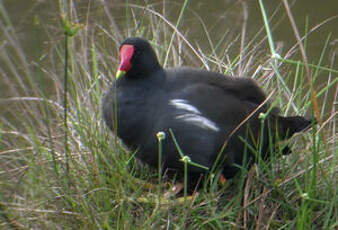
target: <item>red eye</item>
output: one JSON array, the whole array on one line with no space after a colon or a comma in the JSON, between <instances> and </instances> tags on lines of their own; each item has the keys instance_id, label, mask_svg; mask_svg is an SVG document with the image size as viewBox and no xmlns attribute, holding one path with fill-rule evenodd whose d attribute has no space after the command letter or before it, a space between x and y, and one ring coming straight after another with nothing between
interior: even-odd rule
<instances>
[{"instance_id":1,"label":"red eye","mask_svg":"<svg viewBox=\"0 0 338 230\"><path fill-rule=\"evenodd\" d=\"M134 47L134 54L138 56L140 56L142 53L141 49L140 49L136 47Z\"/></svg>"}]
</instances>

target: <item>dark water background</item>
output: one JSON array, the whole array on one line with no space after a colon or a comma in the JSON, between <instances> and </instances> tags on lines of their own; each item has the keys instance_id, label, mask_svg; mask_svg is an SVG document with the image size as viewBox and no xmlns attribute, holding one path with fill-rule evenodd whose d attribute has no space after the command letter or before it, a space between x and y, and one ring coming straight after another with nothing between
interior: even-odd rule
<instances>
[{"instance_id":1,"label":"dark water background","mask_svg":"<svg viewBox=\"0 0 338 230\"><path fill-rule=\"evenodd\" d=\"M210 1L200 0L195 0L189 2L181 24L180 30L185 32L188 39L208 52L209 47L207 39L196 17L197 14L205 25L214 41L221 39L225 31L229 31L232 35L234 39L241 34L244 13L247 9L248 16L247 37L250 38L259 30L263 28L263 21L259 6L258 1L251 0L245 1L245 11L242 4L237 0ZM37 61L36 51L36 47L40 46L43 53L47 50L55 43L60 43L63 38L60 33L59 6L57 0L0 0L0 5L2 2L2 8L8 15L16 32L19 43L22 48L28 64ZM308 28L310 29L327 19L338 15L338 0L297 0L289 2L291 6L292 12L301 35L303 35L306 27L306 21L308 20ZM307 41L307 53L310 63L316 63L319 59L327 37L331 34L328 52L321 65L327 67L332 66L332 58L334 54L338 52L338 19L335 18L324 25L311 34ZM293 32L281 1L277 0L265 0L264 2L268 16L276 11L276 16L272 21L272 25L276 25L276 29L273 30L273 40L287 51L296 42ZM167 19L175 24L180 8L184 1L164 1L151 1L158 12L163 12L165 7ZM97 5L99 1L74 1L77 5L81 19L80 13L86 14L89 2L94 15L96 11L99 19L100 10ZM125 1L107 1L111 6L112 13L117 19L121 19L119 24L123 29L123 23L124 11L121 11L121 7L115 8L114 4L120 4ZM40 43L37 44L33 21L35 16L39 16L41 28L40 33ZM0 76L0 97L5 98L11 96L5 84ZM128 1L134 3L144 6L150 1ZM0 32L0 41L5 44L5 37ZM333 69L338 69L337 57L333 64ZM228 51L238 54L238 49ZM57 36L53 36L53 31L56 31ZM44 32L49 30L49 34ZM0 65L4 64L0 60ZM86 16L82 16L84 20ZM7 69L6 65L3 69ZM332 94L335 90L331 90Z\"/></svg>"},{"instance_id":2,"label":"dark water background","mask_svg":"<svg viewBox=\"0 0 338 230\"><path fill-rule=\"evenodd\" d=\"M202 33L200 26L196 26L196 20L192 19L192 11L199 15L214 38L222 37L226 27L236 36L240 33L243 20L243 10L239 0L208 1L200 0L189 1L187 10L184 17L183 23L185 27L182 31L189 30L190 37L187 38L198 42L201 47L206 41L197 36ZM38 15L42 24L47 27L59 24L58 1L42 0L3 0L4 8L7 12L18 34L19 38L28 58L34 57L34 47L36 43L34 36L33 21L35 15ZM304 32L307 17L309 22L309 29L329 18L334 16L338 16L338 0L297 0L292 4L293 1L289 1L292 8L292 12L300 32ZM337 49L338 29L338 19L334 19L309 36L307 54L310 55L310 60L318 58L323 47L323 44L331 32L334 41L331 45ZM287 48L295 44L295 39L289 22L286 17L284 8L281 6L276 18L281 21L277 29L273 31L273 36L276 42L281 41ZM263 22L258 2L254 0L246 1L248 13L248 34L254 34L263 27ZM184 1L170 1L166 1L168 19L175 23L179 9ZM278 6L282 4L280 0L268 0L264 1L267 13L271 15L275 11ZM88 1L78 1L79 9L86 13L85 7L88 6ZM163 1L151 1L160 9L163 5ZM113 13L120 13L120 18L125 13L119 9L115 12L112 8ZM95 1L91 1L92 9L95 15ZM142 1L129 1L130 3L135 2L141 2L139 4L145 6ZM42 35L42 40L48 41L48 39ZM111 1L114 2L124 2L122 1Z\"/></svg>"}]
</instances>

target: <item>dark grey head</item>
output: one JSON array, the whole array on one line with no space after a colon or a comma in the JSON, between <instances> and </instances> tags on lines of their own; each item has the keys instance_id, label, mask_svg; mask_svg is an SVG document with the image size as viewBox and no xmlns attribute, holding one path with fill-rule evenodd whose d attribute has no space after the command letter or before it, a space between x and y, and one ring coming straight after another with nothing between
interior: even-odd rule
<instances>
[{"instance_id":1,"label":"dark grey head","mask_svg":"<svg viewBox=\"0 0 338 230\"><path fill-rule=\"evenodd\" d=\"M159 65L157 57L153 49L148 41L144 39L136 37L128 38L122 42L119 50L120 52L120 64L116 78L118 78L124 75L129 78L137 78L150 76L153 73L161 69L161 66Z\"/></svg>"}]
</instances>

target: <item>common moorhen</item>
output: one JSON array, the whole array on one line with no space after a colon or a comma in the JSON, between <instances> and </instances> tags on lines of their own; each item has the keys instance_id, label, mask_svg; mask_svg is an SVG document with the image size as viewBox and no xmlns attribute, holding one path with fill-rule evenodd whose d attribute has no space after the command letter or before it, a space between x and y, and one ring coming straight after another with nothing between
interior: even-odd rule
<instances>
[{"instance_id":1,"label":"common moorhen","mask_svg":"<svg viewBox=\"0 0 338 230\"><path fill-rule=\"evenodd\" d=\"M128 38L120 45L120 65L116 75L116 80L106 92L102 102L104 120L110 129L132 150L137 151L136 157L154 167L158 166L158 141L155 135L161 131L167 135L162 144L163 169L172 169L178 173L182 173L183 167L174 139L185 155L190 157L191 161L211 169L216 160L225 178L232 178L241 166L248 167L260 155L262 159L267 159L272 154L276 153L276 142L290 138L294 133L303 131L311 126L311 121L300 116L284 117L279 115L279 109L270 105L267 101L264 93L251 78L239 77L234 78L213 72L189 68L183 68L163 69L159 63L156 55L149 42L141 38ZM188 171L190 177L198 176L206 172L205 168L189 166ZM284 154L290 153L290 149L287 146L280 152Z\"/></svg>"}]
</instances>

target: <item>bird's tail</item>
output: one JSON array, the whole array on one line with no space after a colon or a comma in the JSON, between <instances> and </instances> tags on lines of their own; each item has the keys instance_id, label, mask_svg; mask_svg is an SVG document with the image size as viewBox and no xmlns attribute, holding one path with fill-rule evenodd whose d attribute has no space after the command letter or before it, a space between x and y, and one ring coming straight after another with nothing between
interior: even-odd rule
<instances>
[{"instance_id":1,"label":"bird's tail","mask_svg":"<svg viewBox=\"0 0 338 230\"><path fill-rule=\"evenodd\" d=\"M312 124L316 124L317 123L315 120L304 118L306 117L298 116L292 116L290 117L279 117L279 123L283 128L286 132L288 137L290 137L294 134L298 132L302 132L307 130L312 127Z\"/></svg>"}]
</instances>

